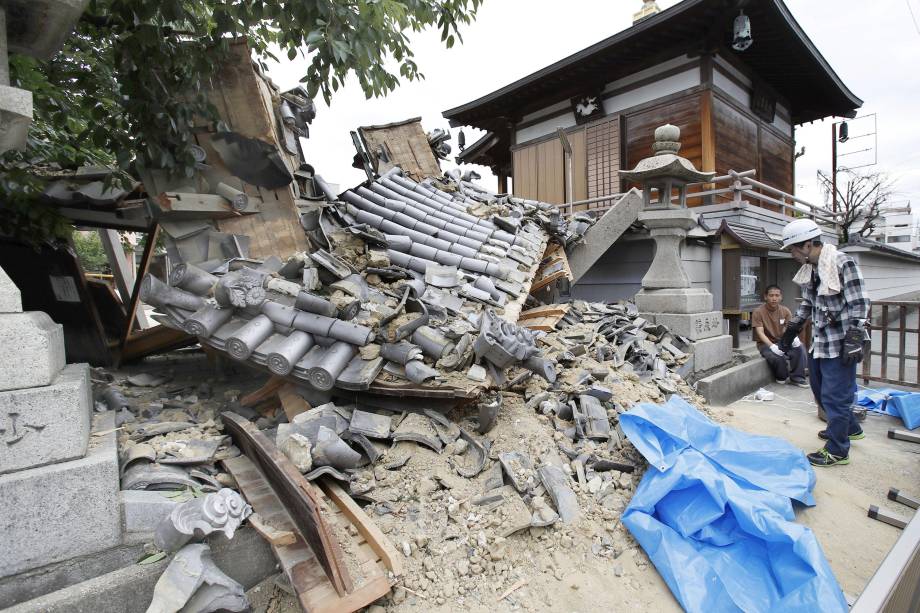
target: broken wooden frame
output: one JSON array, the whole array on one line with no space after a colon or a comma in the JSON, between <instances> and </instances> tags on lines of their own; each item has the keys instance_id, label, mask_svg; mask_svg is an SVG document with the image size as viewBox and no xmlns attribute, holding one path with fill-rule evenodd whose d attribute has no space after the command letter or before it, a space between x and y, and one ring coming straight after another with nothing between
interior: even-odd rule
<instances>
[{"instance_id":1,"label":"broken wooden frame","mask_svg":"<svg viewBox=\"0 0 920 613\"><path fill-rule=\"evenodd\" d=\"M143 357L152 353L180 348L197 342L194 337L164 325L158 325L140 330L135 329L135 321L141 321L136 315L140 304L140 291L141 283L149 268L159 235L160 225L154 221L147 229L147 240L134 279L134 284L126 310L125 326L119 339L117 362L119 364Z\"/></svg>"},{"instance_id":2,"label":"broken wooden frame","mask_svg":"<svg viewBox=\"0 0 920 613\"><path fill-rule=\"evenodd\" d=\"M322 513L322 505L318 492L264 434L259 431L251 422L232 412L224 412L221 419L236 444L256 467L290 516L291 522L309 546L336 592L340 595L350 593L354 587L347 569L344 564L342 551ZM309 570L303 569L293 571L292 582L297 590L296 579ZM267 520L269 515L257 510Z\"/></svg>"},{"instance_id":3,"label":"broken wooden frame","mask_svg":"<svg viewBox=\"0 0 920 613\"><path fill-rule=\"evenodd\" d=\"M361 609L389 592L392 582L404 572L399 556L382 533L357 504L337 484L324 482L321 489L308 482L270 442L249 423L233 414L224 413L224 422L246 454L224 461L224 465L237 482L243 494L259 516L263 526L270 526L272 532L285 538L268 539L304 610L313 613L339 613ZM360 577L351 577L342 561L341 551L332 531L332 525L346 539L354 532L349 549L355 555ZM324 560L346 581L337 588Z\"/></svg>"},{"instance_id":4,"label":"broken wooden frame","mask_svg":"<svg viewBox=\"0 0 920 613\"><path fill-rule=\"evenodd\" d=\"M560 279L565 278L572 282L573 276L571 272L565 252L561 246L557 244L552 244L547 247L536 273L529 293L534 294L544 288Z\"/></svg>"}]
</instances>

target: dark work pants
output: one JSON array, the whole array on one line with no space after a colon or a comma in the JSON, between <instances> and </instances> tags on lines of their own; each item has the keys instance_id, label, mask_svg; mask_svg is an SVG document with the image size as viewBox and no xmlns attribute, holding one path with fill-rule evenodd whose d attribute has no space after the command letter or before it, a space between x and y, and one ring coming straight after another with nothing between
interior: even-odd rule
<instances>
[{"instance_id":1,"label":"dark work pants","mask_svg":"<svg viewBox=\"0 0 920 613\"><path fill-rule=\"evenodd\" d=\"M785 356L779 356L772 352L769 347L765 345L760 350L761 355L766 359L774 375L778 379L786 379L790 377L800 380L804 380L805 376L805 368L806 356L804 346L792 347Z\"/></svg>"},{"instance_id":2,"label":"dark work pants","mask_svg":"<svg viewBox=\"0 0 920 613\"><path fill-rule=\"evenodd\" d=\"M836 456L847 457L850 445L848 435L858 433L861 429L852 411L852 406L857 388L856 381L856 362L846 366L840 358L814 358L809 354L810 384L814 395L819 400L825 411L827 419L827 432L829 437L825 444L827 451Z\"/></svg>"}]
</instances>

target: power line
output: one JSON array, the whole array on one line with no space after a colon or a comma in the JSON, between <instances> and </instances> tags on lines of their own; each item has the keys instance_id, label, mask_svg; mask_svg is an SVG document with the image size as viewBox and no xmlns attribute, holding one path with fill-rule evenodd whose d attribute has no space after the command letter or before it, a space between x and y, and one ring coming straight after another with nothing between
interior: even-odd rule
<instances>
[{"instance_id":1,"label":"power line","mask_svg":"<svg viewBox=\"0 0 920 613\"><path fill-rule=\"evenodd\" d=\"M920 26L918 23L909 0L905 0L913 22L916 31L920 36Z\"/></svg>"}]
</instances>

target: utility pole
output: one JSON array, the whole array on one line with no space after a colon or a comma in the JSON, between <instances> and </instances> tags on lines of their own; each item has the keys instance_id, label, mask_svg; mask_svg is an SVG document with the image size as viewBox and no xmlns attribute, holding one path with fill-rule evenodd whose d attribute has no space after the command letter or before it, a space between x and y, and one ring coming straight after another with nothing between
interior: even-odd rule
<instances>
[{"instance_id":1,"label":"utility pole","mask_svg":"<svg viewBox=\"0 0 920 613\"><path fill-rule=\"evenodd\" d=\"M832 130L832 212L836 213L838 208L837 205L837 126L836 122L832 122L831 126Z\"/></svg>"}]
</instances>

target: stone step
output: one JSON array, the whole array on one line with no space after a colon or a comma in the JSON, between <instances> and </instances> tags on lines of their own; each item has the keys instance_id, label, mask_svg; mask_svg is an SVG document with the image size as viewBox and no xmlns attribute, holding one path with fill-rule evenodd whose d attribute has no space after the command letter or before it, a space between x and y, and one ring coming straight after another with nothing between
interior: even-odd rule
<instances>
[{"instance_id":1,"label":"stone step","mask_svg":"<svg viewBox=\"0 0 920 613\"><path fill-rule=\"evenodd\" d=\"M0 391L44 386L52 383L65 365L65 352L63 328L43 312L25 312L21 313L0 313L0 346L3 350L0 354Z\"/></svg>"},{"instance_id":2,"label":"stone step","mask_svg":"<svg viewBox=\"0 0 920 613\"><path fill-rule=\"evenodd\" d=\"M0 557L0 578L52 563L109 549L121 542L122 532L121 508L119 502L119 469L114 428L114 412L96 415L92 430L100 435L90 437L86 457L19 471L0 476L0 499L2 506L0 517L0 531L3 545Z\"/></svg>"},{"instance_id":3,"label":"stone step","mask_svg":"<svg viewBox=\"0 0 920 613\"><path fill-rule=\"evenodd\" d=\"M766 360L759 357L749 361L724 370L702 379L697 383L697 391L711 404L717 406L725 406L773 382L774 378Z\"/></svg>"},{"instance_id":4,"label":"stone step","mask_svg":"<svg viewBox=\"0 0 920 613\"><path fill-rule=\"evenodd\" d=\"M92 408L89 368L88 364L72 364L65 367L50 385L0 392L0 475L12 472L80 458L85 455L89 439Z\"/></svg>"}]
</instances>

